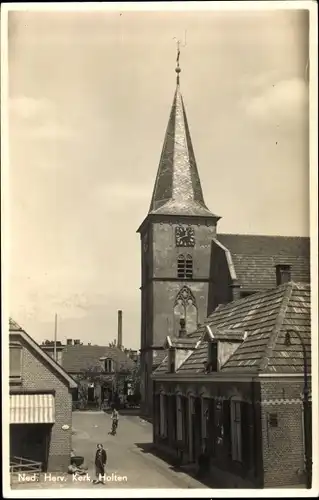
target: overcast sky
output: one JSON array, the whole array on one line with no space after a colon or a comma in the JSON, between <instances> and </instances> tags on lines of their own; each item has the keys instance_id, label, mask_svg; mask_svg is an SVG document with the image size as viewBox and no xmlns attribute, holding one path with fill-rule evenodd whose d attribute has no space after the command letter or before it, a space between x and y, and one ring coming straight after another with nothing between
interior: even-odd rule
<instances>
[{"instance_id":1,"label":"overcast sky","mask_svg":"<svg viewBox=\"0 0 319 500\"><path fill-rule=\"evenodd\" d=\"M72 337L104 346L117 335L117 309L123 309L123 340L126 347L138 348L140 333L140 240L136 231L148 210L175 87L176 46L173 37L182 38L187 29L187 46L181 50L181 86L206 203L212 212L222 216L218 232L276 235L308 235L308 94L305 73L308 55L307 12L295 11L224 13L223 12L183 13L96 12L74 13L17 12L9 14L10 174L10 313L37 341L54 336L54 314L58 313L58 335L61 341Z\"/></svg>"}]
</instances>

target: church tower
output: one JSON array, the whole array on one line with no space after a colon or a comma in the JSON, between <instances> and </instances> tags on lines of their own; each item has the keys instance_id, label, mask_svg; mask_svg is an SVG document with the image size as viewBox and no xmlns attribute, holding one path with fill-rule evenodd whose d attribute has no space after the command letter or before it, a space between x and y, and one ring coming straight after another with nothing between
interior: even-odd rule
<instances>
[{"instance_id":1,"label":"church tower","mask_svg":"<svg viewBox=\"0 0 319 500\"><path fill-rule=\"evenodd\" d=\"M149 212L138 230L141 238L142 263L141 304L141 388L143 409L147 415L152 413L152 384L151 375L153 365L162 348L167 335L175 337L179 335L180 319L184 319L187 334L195 331L197 327L207 316L207 306L210 271L211 241L216 235L216 227L219 217L210 212L205 204L180 87L179 50L176 64L177 83L154 188Z\"/></svg>"}]
</instances>

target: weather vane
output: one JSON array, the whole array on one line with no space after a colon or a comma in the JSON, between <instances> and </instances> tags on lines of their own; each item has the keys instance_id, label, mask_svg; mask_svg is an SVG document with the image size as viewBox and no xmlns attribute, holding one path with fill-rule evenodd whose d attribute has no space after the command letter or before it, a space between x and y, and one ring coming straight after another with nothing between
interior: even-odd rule
<instances>
[{"instance_id":1,"label":"weather vane","mask_svg":"<svg viewBox=\"0 0 319 500\"><path fill-rule=\"evenodd\" d=\"M184 40L183 44L181 44L181 40L177 39L177 37L173 37L174 40L175 38L177 45L177 56L176 61L177 65L175 70L177 74L177 83L179 86L179 74L181 71L179 63L180 55L180 47L185 47L186 45L186 35L187 31L185 30L184 36Z\"/></svg>"}]
</instances>

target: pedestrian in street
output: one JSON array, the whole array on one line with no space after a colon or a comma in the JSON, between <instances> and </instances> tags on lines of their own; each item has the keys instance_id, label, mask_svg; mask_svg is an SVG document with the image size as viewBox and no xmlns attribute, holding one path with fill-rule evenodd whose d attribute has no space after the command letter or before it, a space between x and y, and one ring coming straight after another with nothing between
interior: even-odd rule
<instances>
[{"instance_id":1,"label":"pedestrian in street","mask_svg":"<svg viewBox=\"0 0 319 500\"><path fill-rule=\"evenodd\" d=\"M93 481L94 484L103 483L104 485L105 481L105 470L107 459L107 455L105 450L104 449L102 444L97 444L97 449L95 457L95 463L96 475L97 479Z\"/></svg>"},{"instance_id":2,"label":"pedestrian in street","mask_svg":"<svg viewBox=\"0 0 319 500\"><path fill-rule=\"evenodd\" d=\"M111 416L112 422L112 429L111 433L112 435L116 435L117 429L118 427L119 415L114 405Z\"/></svg>"}]
</instances>

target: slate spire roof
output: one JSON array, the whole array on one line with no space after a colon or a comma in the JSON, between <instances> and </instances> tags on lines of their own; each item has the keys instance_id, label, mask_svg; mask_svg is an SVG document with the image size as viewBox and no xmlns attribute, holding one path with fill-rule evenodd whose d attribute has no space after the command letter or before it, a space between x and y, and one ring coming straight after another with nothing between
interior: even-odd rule
<instances>
[{"instance_id":1,"label":"slate spire roof","mask_svg":"<svg viewBox=\"0 0 319 500\"><path fill-rule=\"evenodd\" d=\"M219 217L211 213L205 204L190 134L184 105L179 83L179 79L180 67L175 69L178 74L177 79L177 84L161 155L151 203L149 211L150 214L183 215L188 215L210 217L215 217L218 221Z\"/></svg>"}]
</instances>

